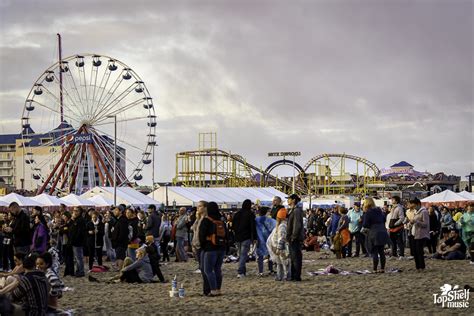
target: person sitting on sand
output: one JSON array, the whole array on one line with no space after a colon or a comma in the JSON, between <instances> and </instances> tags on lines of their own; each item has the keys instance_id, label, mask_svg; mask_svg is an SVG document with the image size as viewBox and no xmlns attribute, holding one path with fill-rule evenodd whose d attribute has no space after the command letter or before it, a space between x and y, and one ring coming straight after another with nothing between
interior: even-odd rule
<instances>
[{"instance_id":1,"label":"person sitting on sand","mask_svg":"<svg viewBox=\"0 0 474 316\"><path fill-rule=\"evenodd\" d=\"M150 261L150 259L145 248L137 248L136 254L137 260L133 262L130 257L125 258L121 272L120 279L122 282L133 283L148 283L152 282L153 278L153 270Z\"/></svg>"},{"instance_id":2,"label":"person sitting on sand","mask_svg":"<svg viewBox=\"0 0 474 316\"><path fill-rule=\"evenodd\" d=\"M21 307L15 304L15 311L19 314L22 310L25 315L46 315L48 303L49 287L47 278L43 272L35 270L36 262L36 255L29 254L23 261L23 266L26 272L20 278L18 286L12 291L11 296L13 302L21 302Z\"/></svg>"},{"instance_id":3,"label":"person sitting on sand","mask_svg":"<svg viewBox=\"0 0 474 316\"><path fill-rule=\"evenodd\" d=\"M285 208L281 208L278 212L276 217L277 219L277 223L275 228L272 232L267 240L267 247L270 254L271 259L277 266L277 274L275 278L276 281L281 281L286 280L288 272L289 260L289 245L286 238L287 234L287 211Z\"/></svg>"},{"instance_id":4,"label":"person sitting on sand","mask_svg":"<svg viewBox=\"0 0 474 316\"><path fill-rule=\"evenodd\" d=\"M38 270L44 272L49 284L48 307L48 313L54 313L58 308L58 299L62 298L62 294L64 287L64 283L60 279L57 273L52 269L53 262L53 258L49 252L44 252L37 257L36 262L36 266Z\"/></svg>"},{"instance_id":5,"label":"person sitting on sand","mask_svg":"<svg viewBox=\"0 0 474 316\"><path fill-rule=\"evenodd\" d=\"M147 235L145 238L145 244L144 246L149 258L153 273L153 275L156 275L159 279L161 283L165 283L166 282L160 268L160 256L156 245L154 236L152 235Z\"/></svg>"},{"instance_id":6,"label":"person sitting on sand","mask_svg":"<svg viewBox=\"0 0 474 316\"><path fill-rule=\"evenodd\" d=\"M314 232L309 232L308 237L304 240L303 245L304 245L303 249L307 251L318 251L318 253L320 249L318 240L318 236L312 233Z\"/></svg>"},{"instance_id":7,"label":"person sitting on sand","mask_svg":"<svg viewBox=\"0 0 474 316\"><path fill-rule=\"evenodd\" d=\"M25 257L25 253L17 252L14 257L15 266L11 272L5 273L0 273L0 294L10 293L13 289L17 287L19 283L19 276L24 274L23 261Z\"/></svg>"},{"instance_id":8,"label":"person sitting on sand","mask_svg":"<svg viewBox=\"0 0 474 316\"><path fill-rule=\"evenodd\" d=\"M458 229L452 228L450 231L450 237L439 245L436 254L433 255L433 258L437 259L454 260L461 260L465 259L466 253L466 246L463 241L460 237Z\"/></svg>"}]
</instances>

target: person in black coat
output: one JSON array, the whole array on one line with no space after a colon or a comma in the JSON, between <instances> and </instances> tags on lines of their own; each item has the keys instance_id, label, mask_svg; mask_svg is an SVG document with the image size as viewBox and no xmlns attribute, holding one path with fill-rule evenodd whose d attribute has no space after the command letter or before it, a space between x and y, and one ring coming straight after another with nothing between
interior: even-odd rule
<instances>
[{"instance_id":1,"label":"person in black coat","mask_svg":"<svg viewBox=\"0 0 474 316\"><path fill-rule=\"evenodd\" d=\"M72 215L72 220L70 228L70 242L72 246L73 250L75 263L76 267L75 277L81 277L85 276L84 267L84 246L86 238L86 224L83 217L81 215L82 211L81 208L74 208Z\"/></svg>"},{"instance_id":2,"label":"person in black coat","mask_svg":"<svg viewBox=\"0 0 474 316\"><path fill-rule=\"evenodd\" d=\"M428 208L430 224L430 239L428 243L428 248L431 254L432 254L436 253L437 249L438 240L440 232L441 226L440 222L436 213L434 205Z\"/></svg>"},{"instance_id":3,"label":"person in black coat","mask_svg":"<svg viewBox=\"0 0 474 316\"><path fill-rule=\"evenodd\" d=\"M8 233L12 233L13 237L13 242L15 253L18 252L29 253L32 240L32 231L30 225L30 219L28 215L24 212L16 202L12 202L9 206L9 210L14 217L14 220L11 227L7 227L4 231Z\"/></svg>"},{"instance_id":4,"label":"person in black coat","mask_svg":"<svg viewBox=\"0 0 474 316\"><path fill-rule=\"evenodd\" d=\"M114 209L114 215L117 219L111 232L111 236L112 246L115 250L116 254L116 260L117 268L122 269L123 261L126 257L126 253L129 241L129 235L128 220L125 214L125 208L120 205Z\"/></svg>"},{"instance_id":5,"label":"person in black coat","mask_svg":"<svg viewBox=\"0 0 474 316\"><path fill-rule=\"evenodd\" d=\"M158 252L158 250L154 241L154 239L153 235L149 235L145 237L145 249L147 253L150 260L150 263L152 267L153 274L157 276L161 283L166 283L166 280L165 280L160 268L160 256Z\"/></svg>"},{"instance_id":6,"label":"person in black coat","mask_svg":"<svg viewBox=\"0 0 474 316\"><path fill-rule=\"evenodd\" d=\"M102 266L102 250L104 242L105 226L101 218L95 210L91 215L91 220L87 223L86 227L87 235L87 245L89 256L89 270L92 269L95 257L97 257L98 266Z\"/></svg>"},{"instance_id":7,"label":"person in black coat","mask_svg":"<svg viewBox=\"0 0 474 316\"><path fill-rule=\"evenodd\" d=\"M70 235L70 230L72 223L71 216L70 212L66 211L62 215L63 222L59 229L59 233L61 238L62 250L62 254L65 266L64 277L68 275L73 276L75 275L74 270L74 258Z\"/></svg>"},{"instance_id":8,"label":"person in black coat","mask_svg":"<svg viewBox=\"0 0 474 316\"><path fill-rule=\"evenodd\" d=\"M239 255L238 278L244 277L246 274L246 264L248 257L248 253L250 249L251 244L257 239L256 224L256 217L251 208L252 202L248 199L242 203L242 209L235 213L232 221L232 225L234 232L235 239L238 250Z\"/></svg>"}]
</instances>

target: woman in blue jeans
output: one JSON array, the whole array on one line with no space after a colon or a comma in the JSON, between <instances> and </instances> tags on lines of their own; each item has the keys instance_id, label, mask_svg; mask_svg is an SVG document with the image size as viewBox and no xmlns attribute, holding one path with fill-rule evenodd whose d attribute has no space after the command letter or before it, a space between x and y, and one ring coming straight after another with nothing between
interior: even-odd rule
<instances>
[{"instance_id":1,"label":"woman in blue jeans","mask_svg":"<svg viewBox=\"0 0 474 316\"><path fill-rule=\"evenodd\" d=\"M204 282L204 294L208 296L216 296L221 295L222 277L222 266L225 253L225 248L227 236L227 232L221 215L219 211L218 206L215 202L209 202L207 207L208 215L207 217L203 218L199 227L199 241L201 248L201 266L206 277L208 285Z\"/></svg>"}]
</instances>

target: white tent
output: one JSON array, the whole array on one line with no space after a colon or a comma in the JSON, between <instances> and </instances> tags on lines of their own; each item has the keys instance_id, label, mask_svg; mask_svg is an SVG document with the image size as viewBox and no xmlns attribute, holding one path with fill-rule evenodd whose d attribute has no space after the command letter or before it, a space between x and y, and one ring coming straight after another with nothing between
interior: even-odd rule
<instances>
[{"instance_id":1,"label":"white tent","mask_svg":"<svg viewBox=\"0 0 474 316\"><path fill-rule=\"evenodd\" d=\"M457 193L457 194L465 198L470 201L474 201L474 194L467 191L461 191L463 192Z\"/></svg>"},{"instance_id":2,"label":"white tent","mask_svg":"<svg viewBox=\"0 0 474 316\"><path fill-rule=\"evenodd\" d=\"M87 199L92 202L97 206L100 207L109 207L113 205L114 203L113 199L108 198L100 194L98 194L90 198Z\"/></svg>"},{"instance_id":3,"label":"white tent","mask_svg":"<svg viewBox=\"0 0 474 316\"><path fill-rule=\"evenodd\" d=\"M10 205L8 203L1 200L0 201L0 207L6 207Z\"/></svg>"},{"instance_id":4,"label":"white tent","mask_svg":"<svg viewBox=\"0 0 474 316\"><path fill-rule=\"evenodd\" d=\"M0 200L8 204L14 202L18 203L19 206L42 206L42 204L30 198L14 193L10 193L10 194L0 198Z\"/></svg>"},{"instance_id":5,"label":"white tent","mask_svg":"<svg viewBox=\"0 0 474 316\"><path fill-rule=\"evenodd\" d=\"M153 204L155 205L160 203L152 198L133 189L129 187L117 187L117 204L122 204L138 206L144 206ZM90 198L96 195L101 195L104 197L113 201L114 197L114 187L94 187L80 196L86 199Z\"/></svg>"},{"instance_id":6,"label":"white tent","mask_svg":"<svg viewBox=\"0 0 474 316\"><path fill-rule=\"evenodd\" d=\"M84 198L71 193L71 194L68 195L59 199L64 202L67 203L68 206L95 206L95 203Z\"/></svg>"},{"instance_id":7,"label":"white tent","mask_svg":"<svg viewBox=\"0 0 474 316\"><path fill-rule=\"evenodd\" d=\"M49 195L45 193L43 193L39 195L31 198L33 200L43 205L44 206L60 206L60 204L65 204L66 206L70 206L68 203L68 202L60 200L60 199L54 196Z\"/></svg>"},{"instance_id":8,"label":"white tent","mask_svg":"<svg viewBox=\"0 0 474 316\"><path fill-rule=\"evenodd\" d=\"M450 190L445 190L445 191L429 196L421 200L421 202L426 203L441 203L458 202L462 202L467 201L469 200L460 195Z\"/></svg>"},{"instance_id":9,"label":"white tent","mask_svg":"<svg viewBox=\"0 0 474 316\"><path fill-rule=\"evenodd\" d=\"M147 196L154 196L165 203L168 201L168 205L185 206L196 205L200 200L209 201L213 201L222 206L223 205L227 206L228 208L240 206L245 199L249 199L254 203L258 201L263 202L271 202L274 196L279 196L285 201L286 194L271 187L256 188L244 187L220 188L202 188L188 187L162 186Z\"/></svg>"}]
</instances>

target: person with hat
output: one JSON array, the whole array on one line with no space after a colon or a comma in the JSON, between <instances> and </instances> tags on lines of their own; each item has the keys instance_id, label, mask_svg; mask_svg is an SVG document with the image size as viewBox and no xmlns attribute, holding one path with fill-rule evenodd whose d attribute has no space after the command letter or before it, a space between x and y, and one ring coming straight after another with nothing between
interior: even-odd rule
<instances>
[{"instance_id":1,"label":"person with hat","mask_svg":"<svg viewBox=\"0 0 474 316\"><path fill-rule=\"evenodd\" d=\"M301 200L298 195L292 194L287 198L288 206L288 216L287 239L289 246L290 261L291 281L301 281L302 259L302 242L304 241L304 237L303 212L301 208L297 206Z\"/></svg>"},{"instance_id":2,"label":"person with hat","mask_svg":"<svg viewBox=\"0 0 474 316\"><path fill-rule=\"evenodd\" d=\"M267 240L267 248L270 255L271 260L276 264L277 268L277 273L275 279L277 281L282 281L286 279L288 273L289 255L289 247L288 242L286 238L287 234L287 212L285 208L280 208L276 216L276 227L275 227Z\"/></svg>"}]
</instances>

